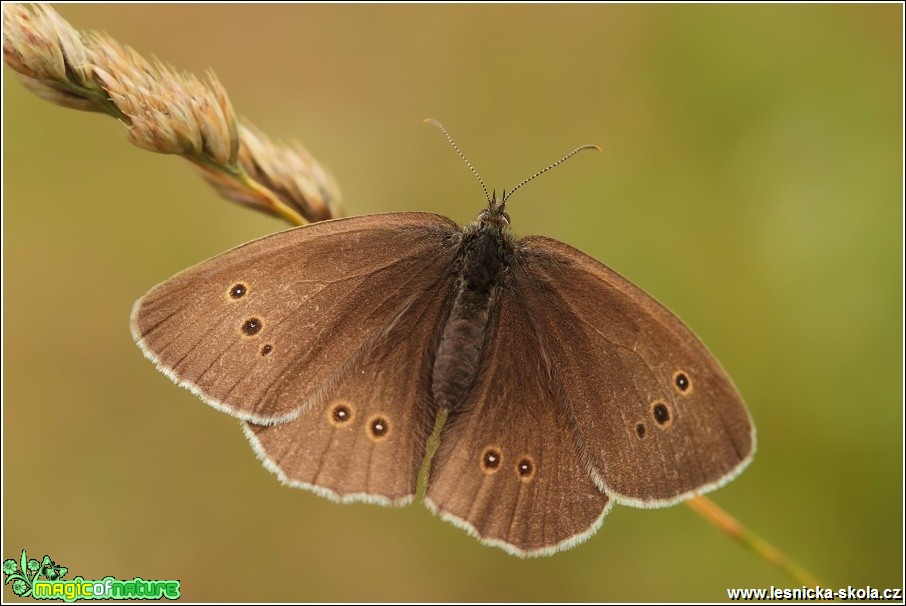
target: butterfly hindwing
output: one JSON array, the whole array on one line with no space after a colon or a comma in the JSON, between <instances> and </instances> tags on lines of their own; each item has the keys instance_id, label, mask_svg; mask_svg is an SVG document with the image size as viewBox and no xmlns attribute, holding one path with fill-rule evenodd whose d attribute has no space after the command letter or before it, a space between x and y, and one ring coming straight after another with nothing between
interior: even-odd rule
<instances>
[{"instance_id":1,"label":"butterfly hindwing","mask_svg":"<svg viewBox=\"0 0 906 606\"><path fill-rule=\"evenodd\" d=\"M265 425L295 418L301 406L365 343L385 327L417 293L424 292L448 271L458 249L461 231L450 219L426 213L401 213L358 217L323 222L267 236L200 263L152 289L133 307L132 334L144 352L165 374L212 405L245 420Z\"/></svg>"},{"instance_id":2,"label":"butterfly hindwing","mask_svg":"<svg viewBox=\"0 0 906 606\"><path fill-rule=\"evenodd\" d=\"M754 449L754 429L748 413L729 377L693 333L683 323L644 292L602 264L564 243L535 235L519 241L514 279L520 284L553 364L558 373L599 486L620 503L643 506L662 506L715 487L737 475L750 460Z\"/></svg>"},{"instance_id":3,"label":"butterfly hindwing","mask_svg":"<svg viewBox=\"0 0 906 606\"><path fill-rule=\"evenodd\" d=\"M366 500L387 504L405 504L411 500L435 418L435 411L428 397L433 353L432 342L452 287L453 275L440 277L426 292L418 294L393 321L391 326L376 336L373 343L367 343L327 382L327 386L297 418L285 423L266 426L245 423L246 433L265 465L277 474L284 483L311 490L335 500L346 501Z\"/></svg>"},{"instance_id":4,"label":"butterfly hindwing","mask_svg":"<svg viewBox=\"0 0 906 606\"><path fill-rule=\"evenodd\" d=\"M530 317L517 292L505 285L501 293L495 328L485 351L483 369L466 399L451 414L442 431L440 445L432 460L425 503L442 517L462 527L486 543L494 544L520 556L544 555L565 549L591 535L599 526L610 505L607 497L596 487L586 467L574 422L564 400L561 386L540 345Z\"/></svg>"}]
</instances>

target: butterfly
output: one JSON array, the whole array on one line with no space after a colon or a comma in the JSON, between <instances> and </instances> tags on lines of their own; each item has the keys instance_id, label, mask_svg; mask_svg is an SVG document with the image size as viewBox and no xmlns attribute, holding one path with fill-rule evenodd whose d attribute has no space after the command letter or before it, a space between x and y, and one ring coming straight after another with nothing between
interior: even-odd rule
<instances>
[{"instance_id":1,"label":"butterfly","mask_svg":"<svg viewBox=\"0 0 906 606\"><path fill-rule=\"evenodd\" d=\"M754 423L730 378L695 335L678 318L618 273L569 245L543 236L514 237L505 205L509 194L585 146L499 196L486 194L488 206L466 227L437 214L411 212L367 215L320 222L260 238L194 266L151 289L132 309L131 328L137 344L162 372L212 406L242 420L247 437L266 467L284 482L341 502L362 501L399 506L412 502L432 431L439 416L444 417L438 448L430 463L424 502L433 511L483 541L519 556L547 555L572 546L594 533L614 502L639 507L663 507L716 488L734 477L750 462L755 446Z\"/></svg>"}]
</instances>

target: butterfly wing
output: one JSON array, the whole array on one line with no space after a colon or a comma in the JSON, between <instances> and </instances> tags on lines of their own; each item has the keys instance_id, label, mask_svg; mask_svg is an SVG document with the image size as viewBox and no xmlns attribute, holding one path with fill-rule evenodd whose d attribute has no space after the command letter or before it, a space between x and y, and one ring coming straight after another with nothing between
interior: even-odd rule
<instances>
[{"instance_id":1,"label":"butterfly wing","mask_svg":"<svg viewBox=\"0 0 906 606\"><path fill-rule=\"evenodd\" d=\"M426 213L402 213L358 217L322 222L261 238L199 264L156 286L135 304L132 316L132 334L147 357L166 375L213 406L250 422L269 424L292 419L365 343L377 343L376 336L389 329L390 322L450 270L462 233L452 220Z\"/></svg>"},{"instance_id":2,"label":"butterfly wing","mask_svg":"<svg viewBox=\"0 0 906 606\"><path fill-rule=\"evenodd\" d=\"M754 426L739 395L727 374L691 331L683 323L644 292L602 264L564 243L535 235L519 241L519 262L514 268L547 351L560 378L598 485L618 502L640 506L663 506L714 488L736 476L750 460L755 447Z\"/></svg>"},{"instance_id":3,"label":"butterfly wing","mask_svg":"<svg viewBox=\"0 0 906 606\"><path fill-rule=\"evenodd\" d=\"M433 342L453 285L453 274L443 274L434 285L414 299L394 320L389 328L361 347L346 366L338 372L309 408L287 423L265 426L246 423L245 430L255 450L266 466L286 484L315 491L323 496L343 502L362 500L387 504L407 504L415 493L418 476L436 415L430 397L430 375L434 360Z\"/></svg>"},{"instance_id":4,"label":"butterfly wing","mask_svg":"<svg viewBox=\"0 0 906 606\"><path fill-rule=\"evenodd\" d=\"M452 412L443 429L439 448L432 460L425 503L433 511L487 543L521 556L547 555L576 544L596 531L609 508L608 498L595 485L585 465L575 423L566 405L562 386L542 347L516 285L510 282L502 290L493 334L484 354L483 369L463 404Z\"/></svg>"}]
</instances>

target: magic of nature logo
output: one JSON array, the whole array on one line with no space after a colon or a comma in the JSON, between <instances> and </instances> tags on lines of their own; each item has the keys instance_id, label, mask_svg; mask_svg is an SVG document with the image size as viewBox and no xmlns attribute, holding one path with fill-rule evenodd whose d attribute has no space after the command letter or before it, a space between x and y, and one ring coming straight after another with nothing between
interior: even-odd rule
<instances>
[{"instance_id":1,"label":"magic of nature logo","mask_svg":"<svg viewBox=\"0 0 906 606\"><path fill-rule=\"evenodd\" d=\"M164 598L174 600L180 598L180 580L147 580L137 577L130 580L120 580L110 576L97 580L89 580L79 576L69 580L65 579L69 569L56 563L47 554L40 560L29 558L23 548L19 560L11 558L3 561L2 570L4 577L4 584L10 585L13 593L21 597L30 597L40 600L62 600L66 602L73 602L77 600L159 600Z\"/></svg>"}]
</instances>

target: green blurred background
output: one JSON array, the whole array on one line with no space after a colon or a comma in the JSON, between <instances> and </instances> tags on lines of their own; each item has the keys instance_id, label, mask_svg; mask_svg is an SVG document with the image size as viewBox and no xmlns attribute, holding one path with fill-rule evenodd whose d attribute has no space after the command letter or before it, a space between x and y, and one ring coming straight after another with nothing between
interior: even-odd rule
<instances>
[{"instance_id":1,"label":"green blurred background","mask_svg":"<svg viewBox=\"0 0 906 606\"><path fill-rule=\"evenodd\" d=\"M482 191L436 130L420 123L427 115L443 121L488 182L499 191L582 143L598 143L605 153L582 155L521 191L509 207L517 234L541 233L568 242L615 268L669 306L699 334L732 375L757 421L760 448L750 469L711 497L830 586L903 586L902 263L902 5L875 6L77 6L58 7L77 28L105 30L121 41L196 73L211 65L225 84L238 111L273 136L296 137L336 175L350 214L423 209L470 222L484 205ZM683 506L654 511L615 506L597 535L570 552L524 562L481 544L418 505L400 509L338 504L280 484L252 454L235 420L206 406L154 370L131 341L129 307L151 286L192 264L253 238L285 228L284 223L219 200L181 159L132 148L113 119L50 106L27 93L4 67L4 531L2 557L49 554L75 577L180 578L185 600L726 600L726 586L797 586Z\"/></svg>"}]
</instances>

